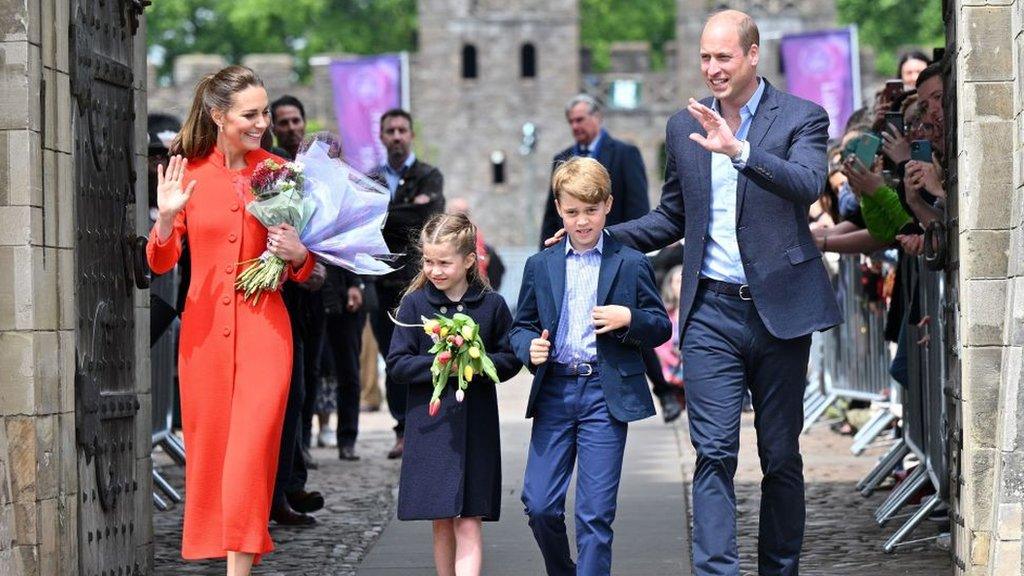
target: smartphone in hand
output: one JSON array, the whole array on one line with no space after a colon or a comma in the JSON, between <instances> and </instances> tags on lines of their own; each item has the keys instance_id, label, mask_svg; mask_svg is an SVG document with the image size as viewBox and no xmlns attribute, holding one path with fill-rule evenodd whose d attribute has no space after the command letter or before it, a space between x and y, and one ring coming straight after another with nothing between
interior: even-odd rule
<instances>
[{"instance_id":1,"label":"smartphone in hand","mask_svg":"<svg viewBox=\"0 0 1024 576\"><path fill-rule=\"evenodd\" d=\"M902 80L890 80L886 82L883 92L883 99L890 103L894 102L904 93L904 88Z\"/></svg>"},{"instance_id":2,"label":"smartphone in hand","mask_svg":"<svg viewBox=\"0 0 1024 576\"><path fill-rule=\"evenodd\" d=\"M894 136L898 137L904 134L904 121L902 113L898 112L885 112L885 123L884 130L891 133Z\"/></svg>"},{"instance_id":3,"label":"smartphone in hand","mask_svg":"<svg viewBox=\"0 0 1024 576\"><path fill-rule=\"evenodd\" d=\"M844 149L843 158L847 159L851 156L856 156L866 169L870 170L874 163L875 158L881 145L881 140L876 134L868 132L860 135L848 142Z\"/></svg>"},{"instance_id":4,"label":"smartphone in hand","mask_svg":"<svg viewBox=\"0 0 1024 576\"><path fill-rule=\"evenodd\" d=\"M932 153L932 149L931 142L927 140L916 140L911 143L911 159L922 162L929 163L933 162Z\"/></svg>"}]
</instances>

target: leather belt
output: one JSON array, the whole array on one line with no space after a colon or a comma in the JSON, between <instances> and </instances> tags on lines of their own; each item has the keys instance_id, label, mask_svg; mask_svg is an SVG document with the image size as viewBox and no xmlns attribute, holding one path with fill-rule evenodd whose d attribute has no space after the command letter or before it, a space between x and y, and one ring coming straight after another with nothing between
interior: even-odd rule
<instances>
[{"instance_id":1,"label":"leather belt","mask_svg":"<svg viewBox=\"0 0 1024 576\"><path fill-rule=\"evenodd\" d=\"M752 296L750 290L749 285L745 284L738 284L720 281L708 278L701 278L699 282L699 286L706 289L721 294L736 297L746 301L752 301Z\"/></svg>"},{"instance_id":2,"label":"leather belt","mask_svg":"<svg viewBox=\"0 0 1024 576\"><path fill-rule=\"evenodd\" d=\"M570 364L552 363L550 372L558 376L591 376L597 372L597 367L596 363L587 363L584 362L580 363Z\"/></svg>"}]
</instances>

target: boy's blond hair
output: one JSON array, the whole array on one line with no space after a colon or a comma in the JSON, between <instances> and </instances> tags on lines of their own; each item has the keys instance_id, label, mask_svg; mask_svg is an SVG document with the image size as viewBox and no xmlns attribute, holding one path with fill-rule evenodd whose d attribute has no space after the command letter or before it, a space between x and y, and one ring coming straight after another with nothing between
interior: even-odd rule
<instances>
[{"instance_id":1,"label":"boy's blond hair","mask_svg":"<svg viewBox=\"0 0 1024 576\"><path fill-rule=\"evenodd\" d=\"M563 193L588 204L596 204L607 200L611 195L610 177L608 171L596 159L585 157L573 157L558 166L552 177L552 189L556 201L561 199Z\"/></svg>"}]
</instances>

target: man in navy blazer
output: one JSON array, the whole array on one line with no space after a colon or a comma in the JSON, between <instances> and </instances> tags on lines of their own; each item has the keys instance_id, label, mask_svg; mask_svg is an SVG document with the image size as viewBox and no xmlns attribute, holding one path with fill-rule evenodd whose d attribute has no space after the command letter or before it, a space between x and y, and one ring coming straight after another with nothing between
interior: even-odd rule
<instances>
[{"instance_id":1,"label":"man in navy blazer","mask_svg":"<svg viewBox=\"0 0 1024 576\"><path fill-rule=\"evenodd\" d=\"M553 177L553 189L568 237L559 244L532 256L525 265L516 318L509 336L514 353L535 373L526 412L533 424L522 495L522 499L549 576L610 575L612 530L628 422L655 414L645 377L641 349L657 347L671 336L671 326L654 282L653 269L645 256L604 234L604 221L613 204L607 170L592 158L573 158L558 168ZM578 467L576 502L577 562L572 562L564 519L565 499L574 467Z\"/></svg>"},{"instance_id":2,"label":"man in navy blazer","mask_svg":"<svg viewBox=\"0 0 1024 576\"><path fill-rule=\"evenodd\" d=\"M602 126L602 114L598 102L589 95L581 94L572 98L565 107L566 118L576 143L556 154L553 159L552 172L563 162L575 156L595 158L608 170L611 181L611 192L615 200L607 218L608 226L644 216L651 210L648 194L648 183L644 161L637 147L614 138ZM541 249L543 249L543 240L551 236L563 226L554 202L554 195L549 192L541 229Z\"/></svg>"},{"instance_id":3,"label":"man in navy blazer","mask_svg":"<svg viewBox=\"0 0 1024 576\"><path fill-rule=\"evenodd\" d=\"M811 333L840 324L840 313L825 270L808 227L808 207L818 198L825 181L829 117L821 107L776 89L757 75L759 33L753 20L745 13L729 10L714 14L705 25L700 46L702 74L714 96L699 102L691 98L687 109L669 119L666 138L667 168L660 205L646 216L608 229L615 238L642 251L658 250L684 237L684 269L679 310L691 440L698 454L693 483L693 562L696 576L739 574L733 481L737 464L740 418L745 389L752 394L763 478L758 552L760 576L797 576L805 521L804 489L799 441Z\"/></svg>"}]
</instances>

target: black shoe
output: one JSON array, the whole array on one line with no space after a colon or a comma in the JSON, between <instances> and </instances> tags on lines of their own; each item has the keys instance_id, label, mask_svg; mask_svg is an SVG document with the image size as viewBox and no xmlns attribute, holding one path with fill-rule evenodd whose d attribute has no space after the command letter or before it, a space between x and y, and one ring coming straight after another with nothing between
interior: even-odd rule
<instances>
[{"instance_id":1,"label":"black shoe","mask_svg":"<svg viewBox=\"0 0 1024 576\"><path fill-rule=\"evenodd\" d=\"M308 492L304 490L300 490L286 495L289 505L296 511L302 513L308 513L318 511L324 507L325 501L321 493L316 491Z\"/></svg>"},{"instance_id":2,"label":"black shoe","mask_svg":"<svg viewBox=\"0 0 1024 576\"><path fill-rule=\"evenodd\" d=\"M658 397L661 405L664 422L667 424L672 422L680 417L682 412L682 407L674 393L665 393Z\"/></svg>"},{"instance_id":3,"label":"black shoe","mask_svg":"<svg viewBox=\"0 0 1024 576\"><path fill-rule=\"evenodd\" d=\"M398 459L402 457L404 450L404 437L399 436L397 439L395 444L392 449L388 452L387 457L389 459Z\"/></svg>"},{"instance_id":4,"label":"black shoe","mask_svg":"<svg viewBox=\"0 0 1024 576\"><path fill-rule=\"evenodd\" d=\"M357 461L361 458L355 453L354 446L341 446L339 449L339 459L347 461Z\"/></svg>"},{"instance_id":5,"label":"black shoe","mask_svg":"<svg viewBox=\"0 0 1024 576\"><path fill-rule=\"evenodd\" d=\"M301 455L303 459L305 467L310 470L314 470L318 469L318 464L311 454L308 447L304 446L301 449Z\"/></svg>"},{"instance_id":6,"label":"black shoe","mask_svg":"<svg viewBox=\"0 0 1024 576\"><path fill-rule=\"evenodd\" d=\"M271 511L270 519L278 525L283 526L303 527L315 525L317 522L314 517L304 513L298 512L287 505L283 505L279 507L273 507Z\"/></svg>"}]
</instances>

